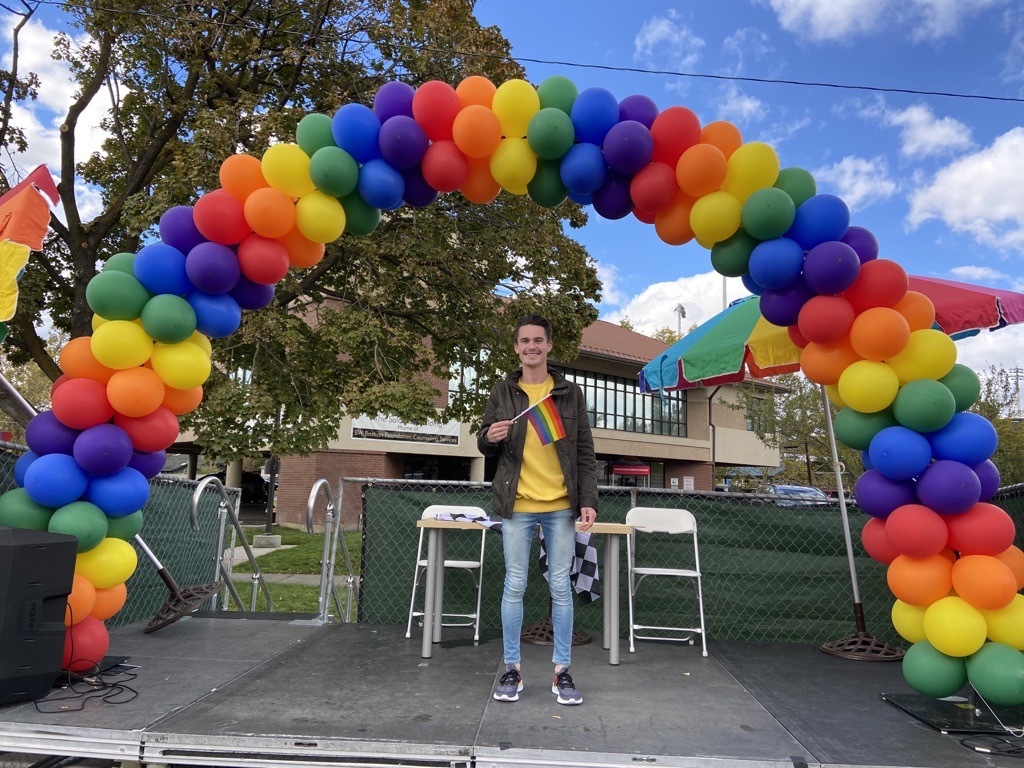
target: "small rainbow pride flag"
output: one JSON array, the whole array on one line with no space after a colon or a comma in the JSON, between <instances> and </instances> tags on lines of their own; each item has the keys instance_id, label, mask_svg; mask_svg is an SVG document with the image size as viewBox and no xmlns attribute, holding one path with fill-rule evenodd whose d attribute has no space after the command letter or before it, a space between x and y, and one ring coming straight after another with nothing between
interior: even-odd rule
<instances>
[{"instance_id":1,"label":"small rainbow pride flag","mask_svg":"<svg viewBox=\"0 0 1024 768\"><path fill-rule=\"evenodd\" d=\"M567 435L564 423L555 403L553 403L550 393L512 420L514 421L523 416L533 425L541 445L547 445L563 438Z\"/></svg>"}]
</instances>

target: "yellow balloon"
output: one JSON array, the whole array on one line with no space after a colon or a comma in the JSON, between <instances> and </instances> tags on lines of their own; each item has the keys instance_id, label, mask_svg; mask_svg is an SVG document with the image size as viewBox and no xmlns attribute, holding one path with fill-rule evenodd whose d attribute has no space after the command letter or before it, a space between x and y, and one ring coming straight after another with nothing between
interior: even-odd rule
<instances>
[{"instance_id":1,"label":"yellow balloon","mask_svg":"<svg viewBox=\"0 0 1024 768\"><path fill-rule=\"evenodd\" d=\"M780 167L778 155L772 147L762 142L748 142L736 149L728 159L726 176L722 189L730 193L742 203L755 191L773 186L778 178Z\"/></svg>"},{"instance_id":2,"label":"yellow balloon","mask_svg":"<svg viewBox=\"0 0 1024 768\"><path fill-rule=\"evenodd\" d=\"M309 173L310 158L297 144L283 143L272 146L263 153L261 165L264 178L274 188L293 198L298 198L316 189Z\"/></svg>"},{"instance_id":3,"label":"yellow balloon","mask_svg":"<svg viewBox=\"0 0 1024 768\"><path fill-rule=\"evenodd\" d=\"M535 88L525 80L513 79L500 84L493 97L491 108L499 120L503 137L518 138L525 137L530 119L540 110L540 99Z\"/></svg>"},{"instance_id":4,"label":"yellow balloon","mask_svg":"<svg viewBox=\"0 0 1024 768\"><path fill-rule=\"evenodd\" d=\"M109 322L106 318L104 318L97 314L93 314L91 320L91 327L94 332L97 328L106 323Z\"/></svg>"},{"instance_id":5,"label":"yellow balloon","mask_svg":"<svg viewBox=\"0 0 1024 768\"><path fill-rule=\"evenodd\" d=\"M211 359L199 345L186 341L174 344L155 344L152 356L152 367L165 385L174 389L186 390L202 385L208 378L211 372Z\"/></svg>"},{"instance_id":6,"label":"yellow balloon","mask_svg":"<svg viewBox=\"0 0 1024 768\"><path fill-rule=\"evenodd\" d=\"M123 320L107 321L96 329L91 337L90 346L94 357L102 364L113 369L120 370L137 367L145 363L152 355L153 341L141 326L131 321Z\"/></svg>"},{"instance_id":7,"label":"yellow balloon","mask_svg":"<svg viewBox=\"0 0 1024 768\"><path fill-rule=\"evenodd\" d=\"M194 344L198 346L203 350L207 357L211 357L213 352L211 343L208 337L197 330L193 332L189 338L184 341Z\"/></svg>"},{"instance_id":8,"label":"yellow balloon","mask_svg":"<svg viewBox=\"0 0 1024 768\"><path fill-rule=\"evenodd\" d=\"M896 371L902 383L918 379L940 379L951 371L957 359L957 350L954 341L942 331L929 328L911 332L907 346L897 355L885 361Z\"/></svg>"},{"instance_id":9,"label":"yellow balloon","mask_svg":"<svg viewBox=\"0 0 1024 768\"><path fill-rule=\"evenodd\" d=\"M741 204L734 196L724 191L716 191L703 196L695 201L690 213L690 224L696 238L703 243L716 243L731 237L739 228L741 220Z\"/></svg>"},{"instance_id":10,"label":"yellow balloon","mask_svg":"<svg viewBox=\"0 0 1024 768\"><path fill-rule=\"evenodd\" d=\"M1008 605L1000 609L982 612L986 621L988 638L994 642L1001 642L1024 652L1024 595L1017 594Z\"/></svg>"},{"instance_id":11,"label":"yellow balloon","mask_svg":"<svg viewBox=\"0 0 1024 768\"><path fill-rule=\"evenodd\" d=\"M77 556L75 571L90 581L96 589L107 589L125 582L134 572L137 566L137 555L132 545L121 539L108 537L104 539L94 548Z\"/></svg>"},{"instance_id":12,"label":"yellow balloon","mask_svg":"<svg viewBox=\"0 0 1024 768\"><path fill-rule=\"evenodd\" d=\"M841 409L847 406L839 392L837 384L829 384L825 386L826 393L829 400L836 408Z\"/></svg>"},{"instance_id":13,"label":"yellow balloon","mask_svg":"<svg viewBox=\"0 0 1024 768\"><path fill-rule=\"evenodd\" d=\"M714 245L714 242L704 240L700 238L695 237L694 240L699 246L705 249L711 251Z\"/></svg>"},{"instance_id":14,"label":"yellow balloon","mask_svg":"<svg viewBox=\"0 0 1024 768\"><path fill-rule=\"evenodd\" d=\"M316 243L329 243L339 238L344 231L346 223L346 215L342 204L335 198L319 191L313 191L301 196L296 206L296 225L301 234L307 239Z\"/></svg>"},{"instance_id":15,"label":"yellow balloon","mask_svg":"<svg viewBox=\"0 0 1024 768\"><path fill-rule=\"evenodd\" d=\"M915 643L925 639L923 621L926 608L909 604L897 599L891 610L891 618L894 627L901 637L911 643Z\"/></svg>"},{"instance_id":16,"label":"yellow balloon","mask_svg":"<svg viewBox=\"0 0 1024 768\"><path fill-rule=\"evenodd\" d=\"M896 373L886 363L866 360L862 360L849 365L840 376L838 384L839 395L847 406L862 413L874 413L882 410L892 404L899 390L900 382Z\"/></svg>"},{"instance_id":17,"label":"yellow balloon","mask_svg":"<svg viewBox=\"0 0 1024 768\"><path fill-rule=\"evenodd\" d=\"M504 138L490 158L489 165L492 176L499 185L509 191L525 189L536 173L537 165L537 156L530 147L525 138Z\"/></svg>"},{"instance_id":18,"label":"yellow balloon","mask_svg":"<svg viewBox=\"0 0 1024 768\"><path fill-rule=\"evenodd\" d=\"M987 630L986 620L983 613L958 596L949 596L936 601L926 608L923 620L923 627L926 639L939 651L949 656L960 657L968 656L980 649L986 640Z\"/></svg>"}]
</instances>

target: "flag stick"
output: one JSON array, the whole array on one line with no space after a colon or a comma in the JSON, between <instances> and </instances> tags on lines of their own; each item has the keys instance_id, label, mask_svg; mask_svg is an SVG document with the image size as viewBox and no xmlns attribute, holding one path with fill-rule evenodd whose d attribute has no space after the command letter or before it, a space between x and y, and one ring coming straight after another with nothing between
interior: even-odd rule
<instances>
[{"instance_id":1,"label":"flag stick","mask_svg":"<svg viewBox=\"0 0 1024 768\"><path fill-rule=\"evenodd\" d=\"M549 393L535 403L531 405L512 419L511 418L511 423L515 423L519 419L531 410L542 402L552 397L552 393Z\"/></svg>"}]
</instances>

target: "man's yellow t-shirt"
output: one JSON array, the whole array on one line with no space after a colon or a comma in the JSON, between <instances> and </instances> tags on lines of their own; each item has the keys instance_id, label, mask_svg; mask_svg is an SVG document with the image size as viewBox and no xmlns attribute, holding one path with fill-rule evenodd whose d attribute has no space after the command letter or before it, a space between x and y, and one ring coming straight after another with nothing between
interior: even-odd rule
<instances>
[{"instance_id":1,"label":"man's yellow t-shirt","mask_svg":"<svg viewBox=\"0 0 1024 768\"><path fill-rule=\"evenodd\" d=\"M533 426L528 423L522 463L514 507L514 511L535 513L548 512L569 508L570 504L562 470L558 458L554 442L542 446ZM545 382L535 385L530 385L520 382L519 386L526 392L530 405L535 404L553 390L554 380L549 376Z\"/></svg>"}]
</instances>

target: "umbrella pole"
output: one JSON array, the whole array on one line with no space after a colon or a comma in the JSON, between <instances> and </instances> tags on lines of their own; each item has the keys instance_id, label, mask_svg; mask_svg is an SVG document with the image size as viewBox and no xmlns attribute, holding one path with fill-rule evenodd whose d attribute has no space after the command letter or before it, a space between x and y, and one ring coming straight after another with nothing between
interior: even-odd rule
<instances>
[{"instance_id":1,"label":"umbrella pole","mask_svg":"<svg viewBox=\"0 0 1024 768\"><path fill-rule=\"evenodd\" d=\"M838 640L827 642L820 647L823 652L843 658L878 661L895 661L903 658L903 651L888 644L867 632L859 588L854 552L842 479L842 473L826 389L823 385L819 385L828 436L842 522L851 580L856 631L852 634Z\"/></svg>"}]
</instances>

